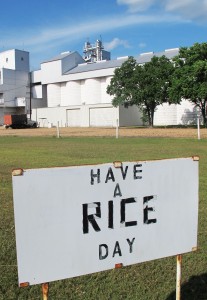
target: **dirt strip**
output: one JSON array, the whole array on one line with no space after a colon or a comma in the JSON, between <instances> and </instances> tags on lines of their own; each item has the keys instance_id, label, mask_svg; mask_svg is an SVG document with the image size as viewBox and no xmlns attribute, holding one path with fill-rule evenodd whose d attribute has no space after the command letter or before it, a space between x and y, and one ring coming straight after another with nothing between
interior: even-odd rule
<instances>
[{"instance_id":1,"label":"dirt strip","mask_svg":"<svg viewBox=\"0 0 207 300\"><path fill-rule=\"evenodd\" d=\"M198 132L196 128L120 128L118 132L119 137L169 137L176 138L174 137L187 138L198 138ZM81 137L79 136L86 137L116 137L116 128L73 128L69 128L60 128L59 131L61 137ZM0 136L57 136L57 129L55 128L19 129L5 129L4 127L0 127ZM203 128L200 131L200 138L207 138L207 129Z\"/></svg>"}]
</instances>

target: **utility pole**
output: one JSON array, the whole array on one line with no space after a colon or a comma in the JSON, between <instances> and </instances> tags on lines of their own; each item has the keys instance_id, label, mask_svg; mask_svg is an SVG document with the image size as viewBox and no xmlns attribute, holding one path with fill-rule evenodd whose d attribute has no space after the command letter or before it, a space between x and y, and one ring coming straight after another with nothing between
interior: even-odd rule
<instances>
[{"instance_id":1,"label":"utility pole","mask_svg":"<svg viewBox=\"0 0 207 300\"><path fill-rule=\"evenodd\" d=\"M32 104L31 106L32 102L32 72L29 72L29 91L30 97L29 106L29 110L30 119L31 121L32 110L32 106L31 108Z\"/></svg>"}]
</instances>

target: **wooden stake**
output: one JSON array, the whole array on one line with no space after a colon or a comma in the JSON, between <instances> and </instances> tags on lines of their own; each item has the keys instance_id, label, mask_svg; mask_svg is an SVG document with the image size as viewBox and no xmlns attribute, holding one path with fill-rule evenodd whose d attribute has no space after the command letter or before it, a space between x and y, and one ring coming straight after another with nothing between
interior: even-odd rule
<instances>
[{"instance_id":1,"label":"wooden stake","mask_svg":"<svg viewBox=\"0 0 207 300\"><path fill-rule=\"evenodd\" d=\"M118 139L119 135L119 121L117 118L116 123L116 139Z\"/></svg>"},{"instance_id":2,"label":"wooden stake","mask_svg":"<svg viewBox=\"0 0 207 300\"><path fill-rule=\"evenodd\" d=\"M177 268L176 283L176 300L181 300L181 275L182 259L182 255L177 255Z\"/></svg>"},{"instance_id":3,"label":"wooden stake","mask_svg":"<svg viewBox=\"0 0 207 300\"><path fill-rule=\"evenodd\" d=\"M59 125L59 120L57 123L57 138L61 137L60 136Z\"/></svg>"},{"instance_id":4,"label":"wooden stake","mask_svg":"<svg viewBox=\"0 0 207 300\"><path fill-rule=\"evenodd\" d=\"M49 283L44 283L43 282L42 287L43 300L48 300L49 290Z\"/></svg>"}]
</instances>

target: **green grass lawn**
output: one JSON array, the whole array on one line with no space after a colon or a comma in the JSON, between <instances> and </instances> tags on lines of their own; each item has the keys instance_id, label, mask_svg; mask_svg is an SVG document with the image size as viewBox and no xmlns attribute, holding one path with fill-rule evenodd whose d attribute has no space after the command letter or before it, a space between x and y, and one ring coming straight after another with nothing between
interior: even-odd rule
<instances>
[{"instance_id":1,"label":"green grass lawn","mask_svg":"<svg viewBox=\"0 0 207 300\"><path fill-rule=\"evenodd\" d=\"M147 138L72 138L36 137L32 138L20 137L0 137L0 144L0 262L0 299L19 299L23 300L30 299L42 299L40 285L23 288L18 287L13 208L11 174L12 168L34 168L88 164L92 164L119 161L148 160L170 158L185 157L200 155L199 171L200 191L198 241L199 251L183 255L182 282L182 300L202 300L207 299L207 197L207 140L187 139ZM154 261L80 277L50 283L50 299L58 299L65 300L70 299L99 300L112 299L171 300L175 298L176 257L172 257Z\"/></svg>"}]
</instances>

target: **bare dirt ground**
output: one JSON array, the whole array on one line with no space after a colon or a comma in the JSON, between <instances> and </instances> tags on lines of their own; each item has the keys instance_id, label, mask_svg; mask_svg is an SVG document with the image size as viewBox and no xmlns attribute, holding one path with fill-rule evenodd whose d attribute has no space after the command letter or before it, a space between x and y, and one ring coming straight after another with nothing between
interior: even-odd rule
<instances>
[{"instance_id":1,"label":"bare dirt ground","mask_svg":"<svg viewBox=\"0 0 207 300\"><path fill-rule=\"evenodd\" d=\"M198 138L198 132L196 128L119 128L118 135L120 137L169 137L173 138L177 137L184 138ZM60 128L59 133L61 137L81 137L79 136L86 137L116 137L116 128L78 128ZM0 137L3 136L57 136L57 128L42 128L32 129L34 128L28 129L5 129L4 127L0 127ZM203 128L200 131L201 138L207 138L207 129Z\"/></svg>"}]
</instances>

